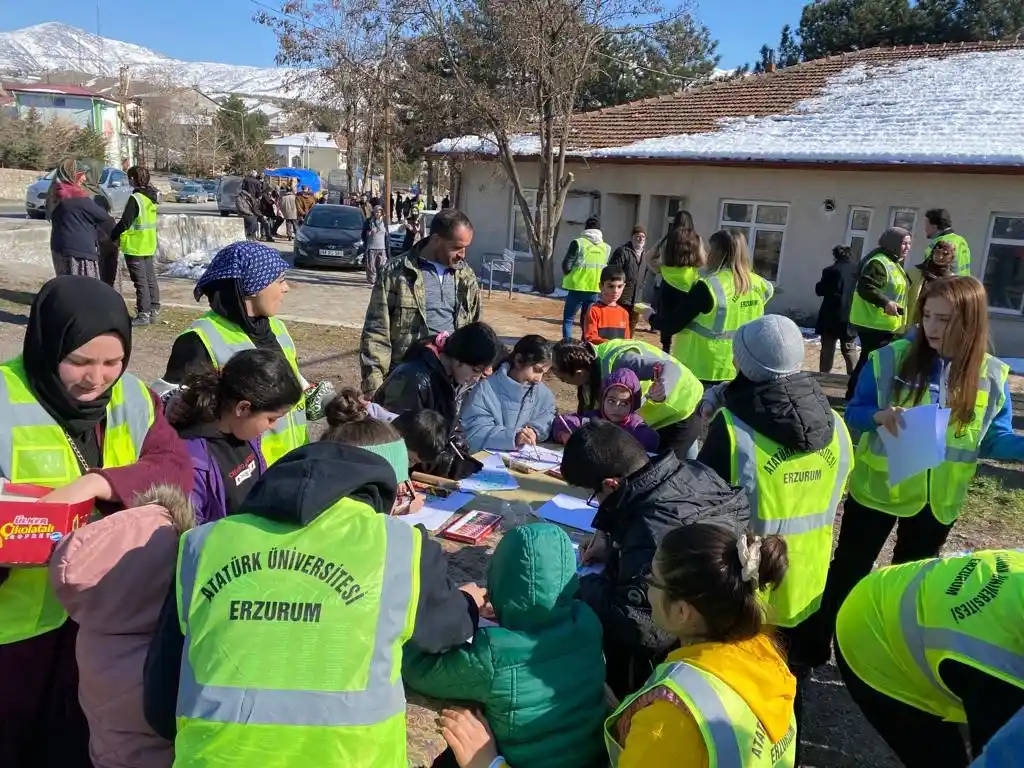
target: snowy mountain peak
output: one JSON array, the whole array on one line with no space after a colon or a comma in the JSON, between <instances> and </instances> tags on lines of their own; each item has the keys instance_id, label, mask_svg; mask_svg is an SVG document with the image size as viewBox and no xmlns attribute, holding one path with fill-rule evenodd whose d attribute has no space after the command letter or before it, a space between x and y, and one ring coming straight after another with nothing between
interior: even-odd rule
<instances>
[{"instance_id":1,"label":"snowy mountain peak","mask_svg":"<svg viewBox=\"0 0 1024 768\"><path fill-rule=\"evenodd\" d=\"M46 22L18 30L0 33L0 76L37 79L47 73L73 71L95 76L116 77L122 65L129 65L133 81L198 88L209 95L235 94L252 97L289 98L303 98L303 89L293 84L296 71L282 68L264 68L216 63L182 61L165 56L142 46L102 37L60 22Z\"/></svg>"}]
</instances>

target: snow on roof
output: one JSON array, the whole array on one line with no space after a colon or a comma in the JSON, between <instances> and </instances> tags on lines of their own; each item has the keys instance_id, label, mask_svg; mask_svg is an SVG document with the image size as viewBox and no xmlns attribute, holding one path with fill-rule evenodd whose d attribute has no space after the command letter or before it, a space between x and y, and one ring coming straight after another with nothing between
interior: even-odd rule
<instances>
[{"instance_id":1,"label":"snow on roof","mask_svg":"<svg viewBox=\"0 0 1024 768\"><path fill-rule=\"evenodd\" d=\"M277 146L339 149L331 134L326 132L309 132L288 135L265 141L264 145Z\"/></svg>"},{"instance_id":2,"label":"snow on roof","mask_svg":"<svg viewBox=\"0 0 1024 768\"><path fill-rule=\"evenodd\" d=\"M717 129L658 136L619 145L595 148L581 147L568 153L577 157L746 162L781 162L1024 166L1024 111L1020 95L1024 90L1024 49L1015 48L939 56L918 56L880 65L873 61L854 63L830 75L816 94L798 101L786 113L741 117L726 117L716 120ZM495 155L496 147L491 138L466 137L446 140L431 147L432 152ZM517 154L537 154L540 146L536 136L516 136L512 143ZM614 121L614 108L585 116L589 124Z\"/></svg>"}]
</instances>

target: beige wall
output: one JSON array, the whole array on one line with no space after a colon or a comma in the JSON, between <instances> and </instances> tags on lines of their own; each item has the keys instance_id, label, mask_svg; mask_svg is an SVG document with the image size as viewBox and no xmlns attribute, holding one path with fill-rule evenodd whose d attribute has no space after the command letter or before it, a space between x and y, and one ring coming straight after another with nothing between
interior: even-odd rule
<instances>
[{"instance_id":1,"label":"beige wall","mask_svg":"<svg viewBox=\"0 0 1024 768\"><path fill-rule=\"evenodd\" d=\"M592 162L573 166L574 188L601 191L601 213L609 212L605 237L612 245L626 240L633 222L623 220L621 195L638 195L637 217L647 228L651 242L664 230L666 198L685 198L697 228L705 237L719 228L720 203L726 199L786 203L790 205L773 311L816 314L819 301L813 292L822 268L831 262L831 247L844 242L851 205L873 208L869 242L872 247L888 224L891 207L917 208L918 213L910 264L920 261L925 241L924 212L930 207L944 207L952 213L955 229L971 243L974 275L982 277L991 212L1024 213L1024 176L900 172L748 169L705 166L647 166ZM507 248L511 193L501 169L495 163L468 163L463 167L462 199L458 202L474 223L475 235L469 258L476 262L479 254ZM1024 318L993 313L992 332L998 354L1024 357ZM523 161L518 169L525 187L537 182L536 163ZM563 226L558 243L563 247L576 234ZM827 198L835 202L835 211L828 215L822 206Z\"/></svg>"}]
</instances>

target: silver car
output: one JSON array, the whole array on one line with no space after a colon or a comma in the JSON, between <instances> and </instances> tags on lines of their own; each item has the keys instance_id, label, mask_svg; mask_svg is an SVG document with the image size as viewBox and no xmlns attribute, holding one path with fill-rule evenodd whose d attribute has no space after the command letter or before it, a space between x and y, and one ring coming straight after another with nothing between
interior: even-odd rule
<instances>
[{"instance_id":1,"label":"silver car","mask_svg":"<svg viewBox=\"0 0 1024 768\"><path fill-rule=\"evenodd\" d=\"M122 213L128 199L132 195L132 190L126 174L118 168L107 167L103 170L100 180L100 187L111 204L111 215L118 216ZM29 218L44 218L46 214L46 197L55 172L53 170L41 177L27 188L25 201L26 213Z\"/></svg>"}]
</instances>

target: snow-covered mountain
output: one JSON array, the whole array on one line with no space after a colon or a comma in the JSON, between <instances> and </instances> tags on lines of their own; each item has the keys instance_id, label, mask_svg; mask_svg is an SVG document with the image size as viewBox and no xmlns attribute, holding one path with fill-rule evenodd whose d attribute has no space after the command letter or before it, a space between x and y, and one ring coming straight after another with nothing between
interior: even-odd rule
<instances>
[{"instance_id":1,"label":"snow-covered mountain","mask_svg":"<svg viewBox=\"0 0 1024 768\"><path fill-rule=\"evenodd\" d=\"M0 33L0 74L11 77L36 79L48 72L73 71L98 76L117 77L121 64L130 65L132 80L159 84L166 83L188 87L195 86L208 95L238 94L242 96L281 98L302 98L307 90L296 84L296 71L284 68L263 68L216 63L192 62L173 59L141 46L101 37L72 26L56 22L48 22L18 30Z\"/></svg>"}]
</instances>

